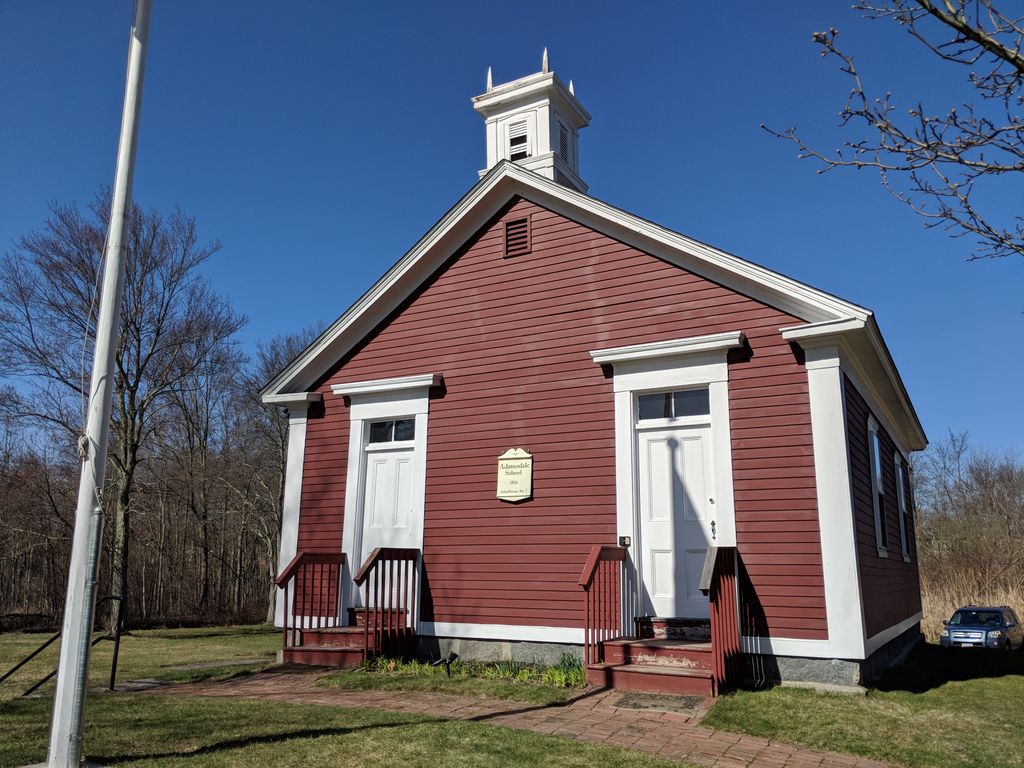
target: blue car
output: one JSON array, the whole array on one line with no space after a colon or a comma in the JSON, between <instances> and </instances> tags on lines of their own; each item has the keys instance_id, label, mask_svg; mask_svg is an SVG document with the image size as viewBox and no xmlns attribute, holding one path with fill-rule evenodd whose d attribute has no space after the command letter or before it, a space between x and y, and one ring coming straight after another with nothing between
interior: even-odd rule
<instances>
[{"instance_id":1,"label":"blue car","mask_svg":"<svg viewBox=\"0 0 1024 768\"><path fill-rule=\"evenodd\" d=\"M950 620L942 622L945 626L940 635L940 644L945 647L963 647L1014 650L1024 648L1024 631L1013 610L1007 606L991 607L966 606L957 610Z\"/></svg>"}]
</instances>

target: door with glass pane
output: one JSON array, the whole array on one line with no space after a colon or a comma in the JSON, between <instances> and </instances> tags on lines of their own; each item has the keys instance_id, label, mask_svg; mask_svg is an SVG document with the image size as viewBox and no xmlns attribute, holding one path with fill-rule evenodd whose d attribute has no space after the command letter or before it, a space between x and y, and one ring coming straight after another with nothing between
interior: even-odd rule
<instances>
[{"instance_id":1,"label":"door with glass pane","mask_svg":"<svg viewBox=\"0 0 1024 768\"><path fill-rule=\"evenodd\" d=\"M642 594L646 611L655 616L670 618L705 618L709 616L709 599L700 592L700 579L707 549L715 535L711 428L708 392L706 388L639 395L636 426L638 497Z\"/></svg>"},{"instance_id":2,"label":"door with glass pane","mask_svg":"<svg viewBox=\"0 0 1024 768\"><path fill-rule=\"evenodd\" d=\"M412 486L415 456L414 433L414 418L374 422L369 425L365 456L362 538L358 562L362 562L378 547L413 547L412 512Z\"/></svg>"}]
</instances>

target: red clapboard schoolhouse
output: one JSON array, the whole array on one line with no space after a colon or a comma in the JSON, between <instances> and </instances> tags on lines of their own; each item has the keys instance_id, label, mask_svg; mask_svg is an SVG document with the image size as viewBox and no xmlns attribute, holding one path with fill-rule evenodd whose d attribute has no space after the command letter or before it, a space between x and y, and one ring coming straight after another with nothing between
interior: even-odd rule
<instances>
[{"instance_id":1,"label":"red clapboard schoolhouse","mask_svg":"<svg viewBox=\"0 0 1024 768\"><path fill-rule=\"evenodd\" d=\"M871 311L591 198L579 174L579 133L591 116L546 63L541 72L488 90L472 102L486 124L487 166L477 183L373 286L263 390L263 401L287 408L290 422L277 615L288 661L346 666L374 653L550 660L567 651L584 658L592 682L642 690L715 693L748 678L858 684L897 660L920 636L921 609L909 469L909 453L926 447L926 437Z\"/></svg>"}]
</instances>

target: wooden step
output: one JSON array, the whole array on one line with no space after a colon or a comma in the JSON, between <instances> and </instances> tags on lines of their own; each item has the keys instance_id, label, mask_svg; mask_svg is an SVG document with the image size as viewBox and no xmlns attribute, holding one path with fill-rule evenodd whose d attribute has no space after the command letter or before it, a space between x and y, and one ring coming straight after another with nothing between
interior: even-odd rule
<instances>
[{"instance_id":1,"label":"wooden step","mask_svg":"<svg viewBox=\"0 0 1024 768\"><path fill-rule=\"evenodd\" d=\"M621 638L603 643L605 663L614 664L653 665L707 671L712 671L712 655L710 642L688 640L666 639Z\"/></svg>"},{"instance_id":2,"label":"wooden step","mask_svg":"<svg viewBox=\"0 0 1024 768\"><path fill-rule=\"evenodd\" d=\"M342 668L352 668L357 666L362 662L364 654L362 648L350 647L338 647L310 646L304 645L284 649L282 653L282 663L288 663L317 666L326 666Z\"/></svg>"},{"instance_id":3,"label":"wooden step","mask_svg":"<svg viewBox=\"0 0 1024 768\"><path fill-rule=\"evenodd\" d=\"M601 663L589 665L586 671L587 682L594 685L628 691L649 692L682 695L698 695L713 696L712 674L708 671L682 668L673 666Z\"/></svg>"},{"instance_id":4,"label":"wooden step","mask_svg":"<svg viewBox=\"0 0 1024 768\"><path fill-rule=\"evenodd\" d=\"M666 639L686 639L706 642L710 640L710 620L701 618L671 617L641 617L636 619L636 636L643 638Z\"/></svg>"},{"instance_id":5,"label":"wooden step","mask_svg":"<svg viewBox=\"0 0 1024 768\"><path fill-rule=\"evenodd\" d=\"M301 644L305 646L326 647L346 647L363 649L365 641L365 630L361 627L333 627L318 629L307 629L301 630ZM370 637L370 647L374 646L372 633Z\"/></svg>"}]
</instances>

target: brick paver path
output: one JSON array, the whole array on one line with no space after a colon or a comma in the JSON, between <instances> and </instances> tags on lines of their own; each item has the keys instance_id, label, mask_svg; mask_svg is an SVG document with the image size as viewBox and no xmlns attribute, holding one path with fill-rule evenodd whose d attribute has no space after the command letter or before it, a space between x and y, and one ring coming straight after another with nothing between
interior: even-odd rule
<instances>
[{"instance_id":1,"label":"brick paver path","mask_svg":"<svg viewBox=\"0 0 1024 768\"><path fill-rule=\"evenodd\" d=\"M353 691L316 687L315 682L326 672L275 670L223 682L191 684L160 688L152 693L258 699L308 703L350 708L368 708L482 722L633 749L671 759L724 768L743 768L750 766L773 768L841 767L846 768L888 768L885 763L842 754L823 752L767 739L712 730L690 722L691 718L683 714L616 708L619 692L602 690L581 697L565 705L535 705L519 702L428 693L381 691Z\"/></svg>"}]
</instances>

